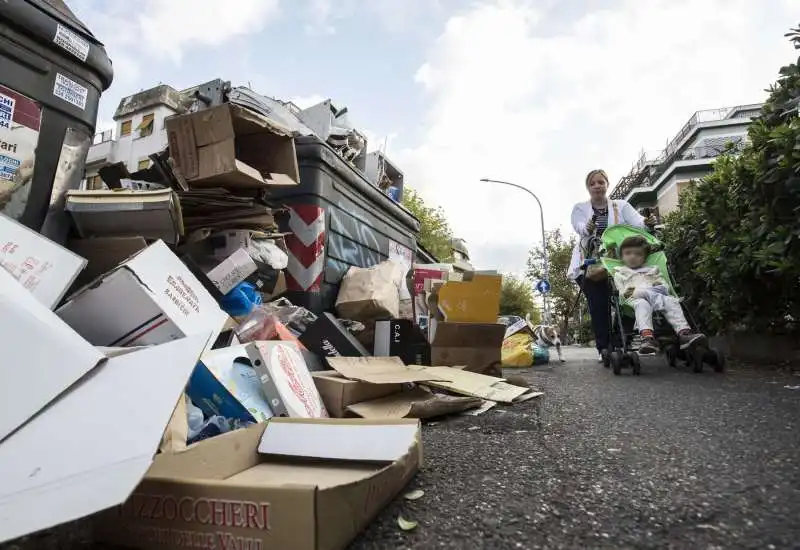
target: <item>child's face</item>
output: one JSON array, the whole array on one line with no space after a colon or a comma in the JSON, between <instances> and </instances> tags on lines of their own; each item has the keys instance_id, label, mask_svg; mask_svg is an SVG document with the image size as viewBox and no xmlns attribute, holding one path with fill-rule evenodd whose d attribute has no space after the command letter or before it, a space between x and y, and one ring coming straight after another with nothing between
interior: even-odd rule
<instances>
[{"instance_id":1,"label":"child's face","mask_svg":"<svg viewBox=\"0 0 800 550\"><path fill-rule=\"evenodd\" d=\"M639 247L631 247L623 249L622 254L622 260L625 265L630 268L638 268L642 266L646 259L646 254L644 249Z\"/></svg>"}]
</instances>

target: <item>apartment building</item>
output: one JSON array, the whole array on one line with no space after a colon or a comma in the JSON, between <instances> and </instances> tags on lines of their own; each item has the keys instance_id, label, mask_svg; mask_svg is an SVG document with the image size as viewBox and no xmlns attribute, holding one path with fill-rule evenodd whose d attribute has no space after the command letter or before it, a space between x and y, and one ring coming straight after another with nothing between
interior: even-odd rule
<instances>
[{"instance_id":1,"label":"apartment building","mask_svg":"<svg viewBox=\"0 0 800 550\"><path fill-rule=\"evenodd\" d=\"M700 111L696 112L662 151L650 154L643 152L628 174L622 178L611 192L611 198L626 200L639 210L652 209L661 217L678 208L680 194L689 186L712 171L714 159L730 147L739 149L746 144L748 127L752 119L759 115L762 104L750 104L732 107Z\"/></svg>"}]
</instances>

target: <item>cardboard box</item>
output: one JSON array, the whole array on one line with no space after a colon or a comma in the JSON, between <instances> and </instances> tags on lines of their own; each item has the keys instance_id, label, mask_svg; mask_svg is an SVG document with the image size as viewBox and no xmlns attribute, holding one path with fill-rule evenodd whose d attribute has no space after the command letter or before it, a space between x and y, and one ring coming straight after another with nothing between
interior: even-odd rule
<instances>
[{"instance_id":1,"label":"cardboard box","mask_svg":"<svg viewBox=\"0 0 800 550\"><path fill-rule=\"evenodd\" d=\"M212 337L208 346L213 345L228 316L183 263L167 247L162 241L158 241L72 296L56 313L93 345L117 347L158 344L193 334L211 332Z\"/></svg>"},{"instance_id":2,"label":"cardboard box","mask_svg":"<svg viewBox=\"0 0 800 550\"><path fill-rule=\"evenodd\" d=\"M194 371L187 387L187 393L194 403L208 416L219 415L251 422L263 422L272 417L319 418L328 417L325 407L305 364L297 344L293 342L270 341L266 342L255 342L206 352Z\"/></svg>"},{"instance_id":3,"label":"cardboard box","mask_svg":"<svg viewBox=\"0 0 800 550\"><path fill-rule=\"evenodd\" d=\"M176 193L170 189L158 190L89 190L85 191L75 190L68 191L65 208L70 213L80 236L84 238L93 237L140 236L153 240L160 239L172 244L177 244L184 231L180 202Z\"/></svg>"},{"instance_id":4,"label":"cardboard box","mask_svg":"<svg viewBox=\"0 0 800 550\"><path fill-rule=\"evenodd\" d=\"M159 455L145 478L124 505L98 515L95 522L96 538L100 542L145 548L175 549L191 547L275 550L343 550L386 504L405 487L421 465L421 440L418 420L365 421L361 419L305 420L275 418L267 423L202 441L180 453Z\"/></svg>"},{"instance_id":5,"label":"cardboard box","mask_svg":"<svg viewBox=\"0 0 800 550\"><path fill-rule=\"evenodd\" d=\"M373 384L402 384L422 382L433 380L442 380L440 376L424 371L419 367L411 367L404 365L400 359L395 357L369 357L365 358L345 357L334 357L328 359L330 367L351 380L357 380Z\"/></svg>"},{"instance_id":6,"label":"cardboard box","mask_svg":"<svg viewBox=\"0 0 800 550\"><path fill-rule=\"evenodd\" d=\"M248 277L257 271L257 266L246 250L241 248L230 256L213 269L207 273L207 277L211 280L223 295L227 294Z\"/></svg>"},{"instance_id":7,"label":"cardboard box","mask_svg":"<svg viewBox=\"0 0 800 550\"><path fill-rule=\"evenodd\" d=\"M170 117L166 121L170 154L179 170L192 187L261 188L274 185L297 185L299 174L293 137L290 131L280 126L273 121L254 112L233 104L226 104L189 114Z\"/></svg>"},{"instance_id":8,"label":"cardboard box","mask_svg":"<svg viewBox=\"0 0 800 550\"><path fill-rule=\"evenodd\" d=\"M302 344L311 352L325 358L336 357L366 357L370 355L364 346L330 313L325 312L318 317L299 338Z\"/></svg>"},{"instance_id":9,"label":"cardboard box","mask_svg":"<svg viewBox=\"0 0 800 550\"><path fill-rule=\"evenodd\" d=\"M431 347L420 330L411 320L404 319L377 321L375 325L374 338L374 357L399 357L406 365L431 365Z\"/></svg>"},{"instance_id":10,"label":"cardboard box","mask_svg":"<svg viewBox=\"0 0 800 550\"><path fill-rule=\"evenodd\" d=\"M426 382L427 385L460 394L498 402L511 403L543 395L541 392L534 392L528 387L523 387L510 384L502 378L480 374L463 370L446 367L424 367L423 371L443 378L446 377L450 380L445 381L437 380Z\"/></svg>"},{"instance_id":11,"label":"cardboard box","mask_svg":"<svg viewBox=\"0 0 800 550\"><path fill-rule=\"evenodd\" d=\"M483 373L500 372L502 346L506 329L504 325L496 323L487 324L457 323L440 322L436 324L431 347L431 361L433 366L459 366L470 372Z\"/></svg>"},{"instance_id":12,"label":"cardboard box","mask_svg":"<svg viewBox=\"0 0 800 550\"><path fill-rule=\"evenodd\" d=\"M402 384L373 384L346 378L334 370L311 373L315 384L328 412L332 417L341 418L348 416L346 407L357 403L381 398L402 391Z\"/></svg>"},{"instance_id":13,"label":"cardboard box","mask_svg":"<svg viewBox=\"0 0 800 550\"><path fill-rule=\"evenodd\" d=\"M436 394L421 386L417 386L412 389L374 400L356 403L349 406L348 410L363 418L372 419L412 418L423 419L434 418L458 413L482 406L483 399L471 396L453 396Z\"/></svg>"},{"instance_id":14,"label":"cardboard box","mask_svg":"<svg viewBox=\"0 0 800 550\"><path fill-rule=\"evenodd\" d=\"M0 214L0 267L10 274L40 302L50 309L56 307L87 263L85 259L56 244L5 215Z\"/></svg>"},{"instance_id":15,"label":"cardboard box","mask_svg":"<svg viewBox=\"0 0 800 550\"><path fill-rule=\"evenodd\" d=\"M88 261L86 268L80 273L73 286L79 288L85 285L118 266L126 260L147 247L145 239L140 236L132 237L101 237L86 239L72 239L68 241L67 246L70 250L83 257Z\"/></svg>"},{"instance_id":16,"label":"cardboard box","mask_svg":"<svg viewBox=\"0 0 800 550\"><path fill-rule=\"evenodd\" d=\"M147 471L188 377L211 334L200 334L145 349L117 350L106 355L84 340L52 312L37 301L5 271L0 270L0 319L15 321L4 324L0 336L4 365L17 365L16 369L0 369L0 393L4 408L0 420L0 543L86 516L121 503Z\"/></svg>"},{"instance_id":17,"label":"cardboard box","mask_svg":"<svg viewBox=\"0 0 800 550\"><path fill-rule=\"evenodd\" d=\"M502 284L502 276L475 274L470 281L449 281L438 287L437 300L438 313L442 315L440 320L451 322L470 323L495 323L499 314L499 306Z\"/></svg>"}]
</instances>

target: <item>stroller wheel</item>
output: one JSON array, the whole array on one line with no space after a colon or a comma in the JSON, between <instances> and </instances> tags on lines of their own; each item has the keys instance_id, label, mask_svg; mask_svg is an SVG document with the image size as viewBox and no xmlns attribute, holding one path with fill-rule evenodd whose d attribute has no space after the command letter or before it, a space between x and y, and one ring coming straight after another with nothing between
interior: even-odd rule
<instances>
[{"instance_id":1,"label":"stroller wheel","mask_svg":"<svg viewBox=\"0 0 800 550\"><path fill-rule=\"evenodd\" d=\"M602 363L605 369L610 367L610 354L608 350L607 349L603 349L601 353Z\"/></svg>"},{"instance_id":2,"label":"stroller wheel","mask_svg":"<svg viewBox=\"0 0 800 550\"><path fill-rule=\"evenodd\" d=\"M713 366L714 372L719 373L723 372L726 366L726 362L725 355L718 349L710 349L708 353L708 359L710 359L709 363Z\"/></svg>"},{"instance_id":3,"label":"stroller wheel","mask_svg":"<svg viewBox=\"0 0 800 550\"><path fill-rule=\"evenodd\" d=\"M618 351L614 351L610 353L610 362L614 375L620 375L622 369L624 358L622 352Z\"/></svg>"},{"instance_id":4,"label":"stroller wheel","mask_svg":"<svg viewBox=\"0 0 800 550\"><path fill-rule=\"evenodd\" d=\"M702 373L703 369L704 361L704 352L701 350L693 350L687 358L692 366L694 373Z\"/></svg>"},{"instance_id":5,"label":"stroller wheel","mask_svg":"<svg viewBox=\"0 0 800 550\"><path fill-rule=\"evenodd\" d=\"M627 357L628 357L632 366L634 376L637 376L641 374L641 366L639 354L636 352L632 351L627 353Z\"/></svg>"},{"instance_id":6,"label":"stroller wheel","mask_svg":"<svg viewBox=\"0 0 800 550\"><path fill-rule=\"evenodd\" d=\"M673 345L669 345L664 347L664 354L668 364L670 367L675 368L677 364L678 355L676 347Z\"/></svg>"}]
</instances>

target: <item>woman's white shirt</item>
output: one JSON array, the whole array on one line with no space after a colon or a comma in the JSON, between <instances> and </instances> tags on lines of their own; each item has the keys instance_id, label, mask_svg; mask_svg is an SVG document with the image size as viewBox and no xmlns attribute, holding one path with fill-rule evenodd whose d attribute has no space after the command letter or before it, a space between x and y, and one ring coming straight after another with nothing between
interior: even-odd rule
<instances>
[{"instance_id":1,"label":"woman's white shirt","mask_svg":"<svg viewBox=\"0 0 800 550\"><path fill-rule=\"evenodd\" d=\"M582 253L581 240L589 236L586 226L594 215L594 210L590 201L575 204L573 208L571 219L572 226L579 238L573 250L571 261L567 274L568 279L575 280L581 273L580 268L584 258ZM608 226L624 224L642 228L645 227L644 218L634 207L624 200L608 200Z\"/></svg>"}]
</instances>

